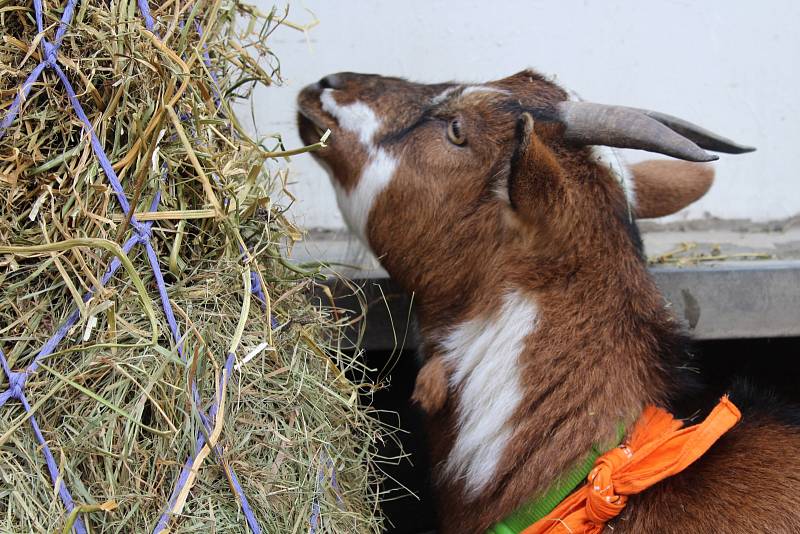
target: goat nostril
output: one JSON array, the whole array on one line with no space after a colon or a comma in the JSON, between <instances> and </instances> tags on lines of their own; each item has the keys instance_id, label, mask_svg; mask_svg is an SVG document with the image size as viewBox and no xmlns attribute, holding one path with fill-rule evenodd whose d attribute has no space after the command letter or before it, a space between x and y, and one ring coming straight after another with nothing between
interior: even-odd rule
<instances>
[{"instance_id":1,"label":"goat nostril","mask_svg":"<svg viewBox=\"0 0 800 534\"><path fill-rule=\"evenodd\" d=\"M319 80L319 86L323 89L338 89L341 85L341 77L336 74L331 74L324 77Z\"/></svg>"}]
</instances>

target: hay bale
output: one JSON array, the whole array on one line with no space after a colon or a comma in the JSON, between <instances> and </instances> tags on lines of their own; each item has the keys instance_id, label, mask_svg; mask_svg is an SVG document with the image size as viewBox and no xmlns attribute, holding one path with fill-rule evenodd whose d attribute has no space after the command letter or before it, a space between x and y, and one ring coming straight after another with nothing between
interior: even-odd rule
<instances>
[{"instance_id":1,"label":"hay bale","mask_svg":"<svg viewBox=\"0 0 800 534\"><path fill-rule=\"evenodd\" d=\"M266 160L284 155L279 138L266 143L250 139L236 122L232 103L248 97L254 83L280 83L279 66L266 44L272 31L286 20L278 12L262 13L235 0L165 2L157 7L129 0L108 3L91 0L75 3L47 2L37 22L36 4L2 5L0 13L0 309L0 532L148 532L247 532L350 532L379 531L372 446L380 429L358 397L363 371L354 357L340 350L344 319L306 300L316 275L286 261L280 245L298 234L270 198L282 188L282 176L268 174Z\"/></svg>"}]
</instances>

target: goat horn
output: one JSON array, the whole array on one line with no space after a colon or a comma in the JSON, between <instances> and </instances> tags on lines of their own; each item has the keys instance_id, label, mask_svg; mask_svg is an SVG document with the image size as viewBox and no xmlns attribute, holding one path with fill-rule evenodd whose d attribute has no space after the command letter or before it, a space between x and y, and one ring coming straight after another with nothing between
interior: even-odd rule
<instances>
[{"instance_id":1,"label":"goat horn","mask_svg":"<svg viewBox=\"0 0 800 534\"><path fill-rule=\"evenodd\" d=\"M571 142L588 145L599 145L646 150L663 154L689 161L704 162L716 160L718 156L705 152L703 148L720 152L733 153L751 152L753 148L742 146L686 121L661 113L620 106L611 106L585 102L564 101L557 105L558 121L566 127L564 137Z\"/></svg>"},{"instance_id":2,"label":"goat horn","mask_svg":"<svg viewBox=\"0 0 800 534\"><path fill-rule=\"evenodd\" d=\"M627 108L649 116L681 135L694 142L703 149L724 153L733 154L740 154L756 151L755 147L741 145L729 139L714 133L690 122L664 113L642 109L632 108Z\"/></svg>"}]
</instances>

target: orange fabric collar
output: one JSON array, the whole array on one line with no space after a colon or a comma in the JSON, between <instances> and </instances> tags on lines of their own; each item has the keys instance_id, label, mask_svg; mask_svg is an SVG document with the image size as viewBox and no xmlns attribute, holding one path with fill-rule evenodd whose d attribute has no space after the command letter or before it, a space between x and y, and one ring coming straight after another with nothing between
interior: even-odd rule
<instances>
[{"instance_id":1,"label":"orange fabric collar","mask_svg":"<svg viewBox=\"0 0 800 534\"><path fill-rule=\"evenodd\" d=\"M599 457L588 477L588 482L564 500L548 515L524 530L521 534L549 534L576 533L595 534L601 532L607 522L621 513L625 506L629 495L637 494L664 479L682 471L705 453L718 439L735 425L741 418L740 410L725 396L702 423L684 428L683 423L664 410L651 406L645 409L633 428L629 441Z\"/></svg>"}]
</instances>

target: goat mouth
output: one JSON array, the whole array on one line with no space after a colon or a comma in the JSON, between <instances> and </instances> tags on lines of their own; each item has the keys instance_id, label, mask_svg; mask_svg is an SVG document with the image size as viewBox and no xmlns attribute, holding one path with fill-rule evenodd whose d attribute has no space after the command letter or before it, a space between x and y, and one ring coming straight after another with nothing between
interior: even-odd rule
<instances>
[{"instance_id":1,"label":"goat mouth","mask_svg":"<svg viewBox=\"0 0 800 534\"><path fill-rule=\"evenodd\" d=\"M325 125L325 122L314 116L301 108L297 114L298 127L301 139L307 144L313 144L319 142L321 138L329 127Z\"/></svg>"},{"instance_id":2,"label":"goat mouth","mask_svg":"<svg viewBox=\"0 0 800 534\"><path fill-rule=\"evenodd\" d=\"M320 90L318 84L313 84L304 88L297 97L297 118L300 135L303 141L308 144L312 144L318 142L327 129L333 130L336 122L321 109L320 96Z\"/></svg>"}]
</instances>

